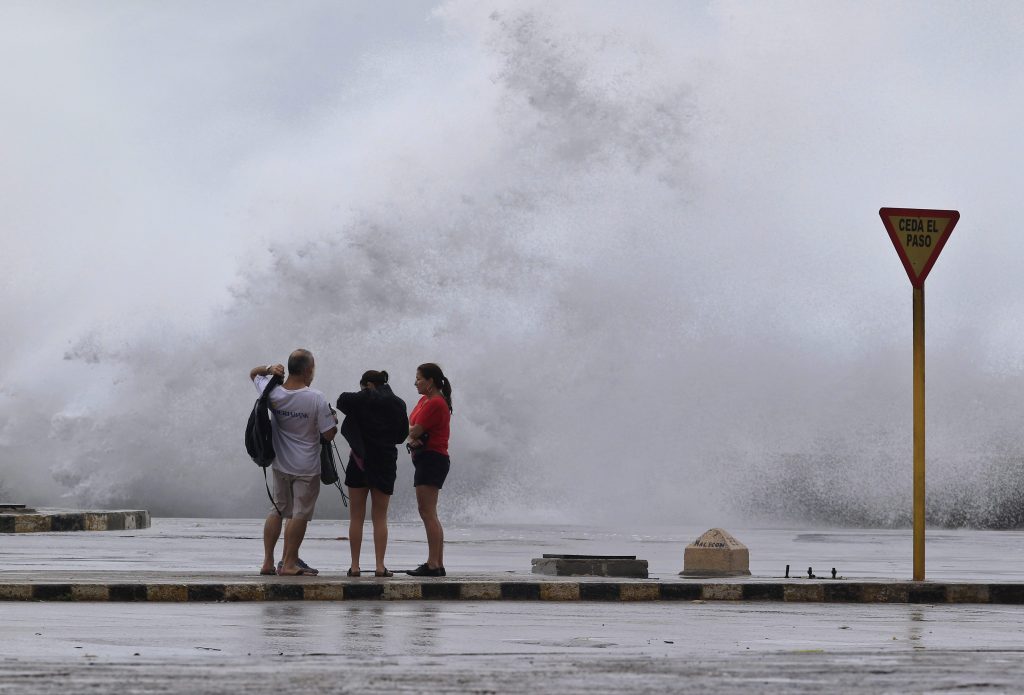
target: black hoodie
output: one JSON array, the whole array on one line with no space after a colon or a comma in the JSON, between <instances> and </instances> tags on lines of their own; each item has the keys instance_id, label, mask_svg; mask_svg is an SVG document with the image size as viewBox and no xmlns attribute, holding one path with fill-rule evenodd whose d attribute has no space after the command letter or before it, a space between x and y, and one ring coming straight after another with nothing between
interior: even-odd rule
<instances>
[{"instance_id":1,"label":"black hoodie","mask_svg":"<svg viewBox=\"0 0 1024 695\"><path fill-rule=\"evenodd\" d=\"M380 383L376 388L344 393L338 397L337 408L346 416L341 426L340 432L356 455L371 469L379 463L394 463L397 459L396 445L401 443L408 437L409 425L406 404L393 393L389 385Z\"/></svg>"}]
</instances>

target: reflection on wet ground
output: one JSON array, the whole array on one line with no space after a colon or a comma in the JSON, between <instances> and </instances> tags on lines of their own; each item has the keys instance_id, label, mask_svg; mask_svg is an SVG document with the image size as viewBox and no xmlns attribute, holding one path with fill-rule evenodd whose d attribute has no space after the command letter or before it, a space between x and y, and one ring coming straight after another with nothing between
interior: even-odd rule
<instances>
[{"instance_id":1,"label":"reflection on wet ground","mask_svg":"<svg viewBox=\"0 0 1024 695\"><path fill-rule=\"evenodd\" d=\"M648 604L558 603L302 603L288 604L4 604L5 634L0 666L0 693L46 693L117 690L121 692L266 692L303 686L334 693L370 688L399 692L731 692L739 688L784 686L786 692L1013 691L1024 676L1024 607L1007 606L707 603Z\"/></svg>"}]
</instances>

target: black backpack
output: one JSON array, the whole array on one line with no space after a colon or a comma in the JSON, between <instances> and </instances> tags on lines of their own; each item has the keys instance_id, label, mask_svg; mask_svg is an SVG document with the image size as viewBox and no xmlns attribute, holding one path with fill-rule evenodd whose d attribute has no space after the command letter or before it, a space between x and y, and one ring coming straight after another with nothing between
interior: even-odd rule
<instances>
[{"instance_id":1,"label":"black backpack","mask_svg":"<svg viewBox=\"0 0 1024 695\"><path fill-rule=\"evenodd\" d=\"M245 444L247 452L254 462L263 469L274 463L276 456L273 446L271 425L269 413L269 394L277 386L283 384L283 378L274 375L270 380L260 396L256 401L250 414L245 431Z\"/></svg>"},{"instance_id":2,"label":"black backpack","mask_svg":"<svg viewBox=\"0 0 1024 695\"><path fill-rule=\"evenodd\" d=\"M274 375L268 383L261 395L256 401L250 414L245 431L245 444L247 452L255 463L263 469L268 497L280 516L281 512L274 501L267 478L266 468L274 462L276 455L273 447L271 423L269 413L269 394L277 386L283 383L283 378Z\"/></svg>"}]
</instances>

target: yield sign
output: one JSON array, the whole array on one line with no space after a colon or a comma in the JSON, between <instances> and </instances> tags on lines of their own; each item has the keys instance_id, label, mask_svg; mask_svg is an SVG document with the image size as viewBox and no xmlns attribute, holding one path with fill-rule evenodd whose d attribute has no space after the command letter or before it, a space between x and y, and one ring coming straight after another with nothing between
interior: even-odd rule
<instances>
[{"instance_id":1,"label":"yield sign","mask_svg":"<svg viewBox=\"0 0 1024 695\"><path fill-rule=\"evenodd\" d=\"M895 208L881 208L879 213L913 286L920 288L959 219L959 212L954 210L938 210Z\"/></svg>"}]
</instances>

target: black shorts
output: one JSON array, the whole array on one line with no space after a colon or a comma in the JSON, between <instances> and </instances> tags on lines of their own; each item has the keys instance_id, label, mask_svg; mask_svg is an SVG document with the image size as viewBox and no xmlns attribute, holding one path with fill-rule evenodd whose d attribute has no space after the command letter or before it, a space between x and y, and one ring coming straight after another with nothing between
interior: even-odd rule
<instances>
[{"instance_id":1,"label":"black shorts","mask_svg":"<svg viewBox=\"0 0 1024 695\"><path fill-rule=\"evenodd\" d=\"M366 464L366 470L361 470L350 455L346 470L344 483L347 487L356 488L374 488L388 495L392 495L394 491L394 486L397 475L397 467L395 463L374 461L373 465Z\"/></svg>"},{"instance_id":2,"label":"black shorts","mask_svg":"<svg viewBox=\"0 0 1024 695\"><path fill-rule=\"evenodd\" d=\"M414 481L414 486L427 485L441 489L447 477L450 467L450 460L448 456L430 450L417 452L413 456L413 463L415 468Z\"/></svg>"}]
</instances>

